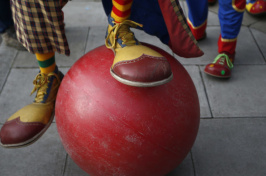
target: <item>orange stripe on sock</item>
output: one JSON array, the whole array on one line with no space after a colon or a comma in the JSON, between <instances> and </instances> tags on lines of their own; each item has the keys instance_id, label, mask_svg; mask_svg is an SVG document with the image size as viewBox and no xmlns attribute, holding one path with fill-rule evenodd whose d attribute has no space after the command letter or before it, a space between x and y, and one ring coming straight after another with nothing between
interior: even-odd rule
<instances>
[{"instance_id":1,"label":"orange stripe on sock","mask_svg":"<svg viewBox=\"0 0 266 176\"><path fill-rule=\"evenodd\" d=\"M54 56L56 54L53 52L49 53L42 54L38 53L35 53L37 60L42 61L44 61Z\"/></svg>"}]
</instances>

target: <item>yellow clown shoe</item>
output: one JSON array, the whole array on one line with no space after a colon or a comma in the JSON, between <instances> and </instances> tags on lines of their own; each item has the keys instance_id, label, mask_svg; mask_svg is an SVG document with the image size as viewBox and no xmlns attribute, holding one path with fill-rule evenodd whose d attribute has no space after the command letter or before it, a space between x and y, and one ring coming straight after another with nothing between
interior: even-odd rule
<instances>
[{"instance_id":1,"label":"yellow clown shoe","mask_svg":"<svg viewBox=\"0 0 266 176\"><path fill-rule=\"evenodd\" d=\"M1 145L8 148L17 147L22 147L30 144L36 141L48 128L53 121L54 113L55 101L58 89L61 81L64 75L56 68L56 70L48 74L39 73L33 82L34 86L32 93L37 92L35 99L33 103L26 106L19 110L10 117L5 123L1 129L0 134L1 141Z\"/></svg>"},{"instance_id":2,"label":"yellow clown shoe","mask_svg":"<svg viewBox=\"0 0 266 176\"><path fill-rule=\"evenodd\" d=\"M113 18L109 16L108 21L109 22L106 39L105 43L108 48L113 50L115 54L115 57L112 65L110 71L111 74L115 79L124 84L137 87L151 87L161 85L166 83L170 81L173 77L170 65L166 58L157 52L143 45L134 37L134 33L128 28L133 27L143 26L133 21L127 20L120 23L116 23Z\"/></svg>"}]
</instances>

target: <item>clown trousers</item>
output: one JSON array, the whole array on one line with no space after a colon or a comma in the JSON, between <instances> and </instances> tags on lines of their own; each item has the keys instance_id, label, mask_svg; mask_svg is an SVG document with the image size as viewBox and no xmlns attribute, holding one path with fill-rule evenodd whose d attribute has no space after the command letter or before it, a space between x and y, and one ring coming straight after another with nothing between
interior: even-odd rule
<instances>
[{"instance_id":1,"label":"clown trousers","mask_svg":"<svg viewBox=\"0 0 266 176\"><path fill-rule=\"evenodd\" d=\"M221 53L225 52L231 54L235 54L236 43L238 34L239 34L243 17L243 13L245 9L246 0L219 0L219 10L218 15L220 23L221 31L218 41L218 52ZM205 35L206 25L207 27L208 7L208 0L187 0L188 7L189 11L188 16L188 23L191 29L193 34L197 40L201 38Z\"/></svg>"}]
</instances>

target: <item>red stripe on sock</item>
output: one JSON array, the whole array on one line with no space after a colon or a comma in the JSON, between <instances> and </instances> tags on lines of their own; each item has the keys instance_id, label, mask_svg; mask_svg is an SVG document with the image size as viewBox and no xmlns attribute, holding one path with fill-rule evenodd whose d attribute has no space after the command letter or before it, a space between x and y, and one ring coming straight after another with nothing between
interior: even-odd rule
<instances>
[{"instance_id":1,"label":"red stripe on sock","mask_svg":"<svg viewBox=\"0 0 266 176\"><path fill-rule=\"evenodd\" d=\"M134 0L114 0L115 2L121 5L126 5L132 2Z\"/></svg>"},{"instance_id":2,"label":"red stripe on sock","mask_svg":"<svg viewBox=\"0 0 266 176\"><path fill-rule=\"evenodd\" d=\"M122 17L128 17L126 16L130 15L131 11L131 7L130 9L126 11L122 11L118 10L114 5L112 9L113 13L115 13L117 16Z\"/></svg>"}]
</instances>

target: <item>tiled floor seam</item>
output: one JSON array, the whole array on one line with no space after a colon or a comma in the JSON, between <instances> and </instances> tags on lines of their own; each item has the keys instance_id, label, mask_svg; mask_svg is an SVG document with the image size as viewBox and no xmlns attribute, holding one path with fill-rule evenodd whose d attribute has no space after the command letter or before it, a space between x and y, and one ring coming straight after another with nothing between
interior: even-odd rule
<instances>
[{"instance_id":1,"label":"tiled floor seam","mask_svg":"<svg viewBox=\"0 0 266 176\"><path fill-rule=\"evenodd\" d=\"M266 116L250 116L248 117L219 117L205 118L201 118L201 120L211 120L209 119L214 120L223 120L238 119L253 119L251 120L258 119L266 119Z\"/></svg>"},{"instance_id":2,"label":"tiled floor seam","mask_svg":"<svg viewBox=\"0 0 266 176\"><path fill-rule=\"evenodd\" d=\"M87 45L89 44L89 36L91 29L91 27L88 27L87 36L86 35L85 45L83 53L84 55L86 52Z\"/></svg>"},{"instance_id":3,"label":"tiled floor seam","mask_svg":"<svg viewBox=\"0 0 266 176\"><path fill-rule=\"evenodd\" d=\"M67 168L67 164L69 157L69 156L70 155L66 154L64 166L62 174L62 176L65 176L66 174Z\"/></svg>"},{"instance_id":4,"label":"tiled floor seam","mask_svg":"<svg viewBox=\"0 0 266 176\"><path fill-rule=\"evenodd\" d=\"M263 53L263 52L260 47L251 29L252 28L248 28L251 34L251 35L253 38L262 56L266 64L266 59Z\"/></svg>"},{"instance_id":5,"label":"tiled floor seam","mask_svg":"<svg viewBox=\"0 0 266 176\"><path fill-rule=\"evenodd\" d=\"M192 149L190 151L190 155L192 163L193 171L193 175L196 176L196 172L195 163L194 161Z\"/></svg>"},{"instance_id":6,"label":"tiled floor seam","mask_svg":"<svg viewBox=\"0 0 266 176\"><path fill-rule=\"evenodd\" d=\"M209 98L207 91L205 82L203 78L203 76L201 70L199 66L197 66L199 71L200 76L203 86L204 92L206 95L207 102L208 104L208 109L209 107L211 117L209 118L213 118L213 115L210 103Z\"/></svg>"},{"instance_id":7,"label":"tiled floor seam","mask_svg":"<svg viewBox=\"0 0 266 176\"><path fill-rule=\"evenodd\" d=\"M261 64L263 63L252 64L248 63L250 64L235 63L234 66L262 66L266 65L266 61L265 59L265 63ZM199 64L187 63L185 64L181 64L184 66L197 66L202 67L200 66L205 66L208 64Z\"/></svg>"},{"instance_id":8,"label":"tiled floor seam","mask_svg":"<svg viewBox=\"0 0 266 176\"><path fill-rule=\"evenodd\" d=\"M12 68L18 54L18 51L16 51L16 53L14 57L10 67L6 76L3 84L1 88L0 86L0 97L4 88L8 78ZM1 49L1 44L0 47Z\"/></svg>"}]
</instances>

